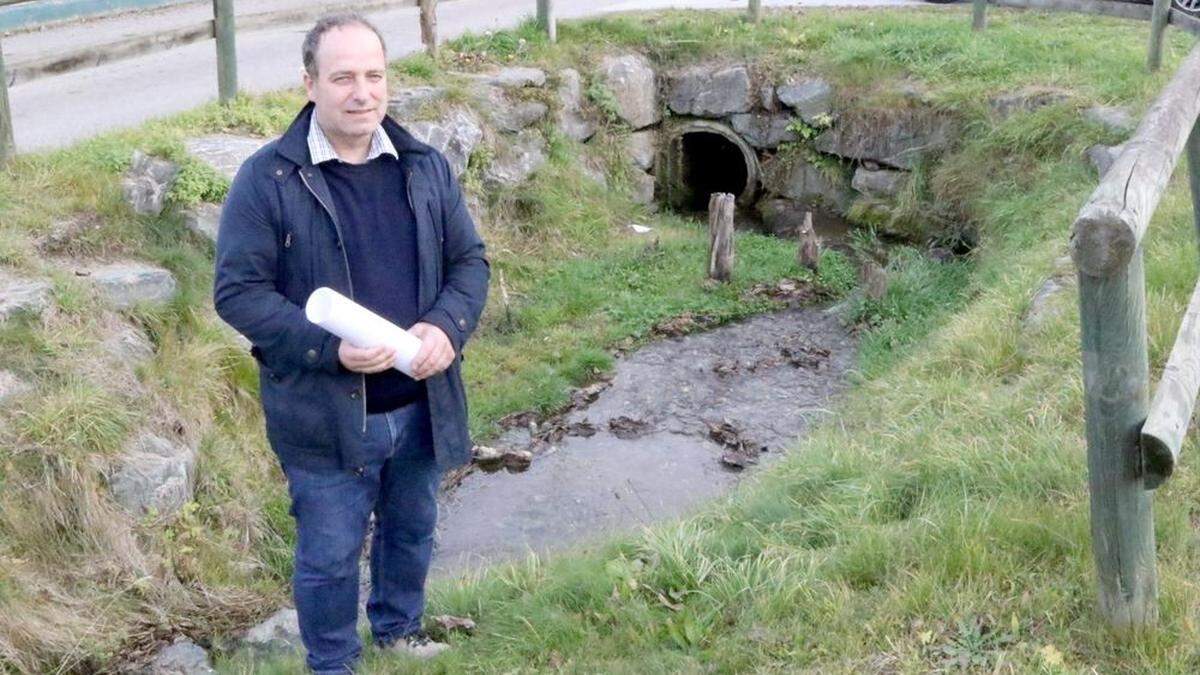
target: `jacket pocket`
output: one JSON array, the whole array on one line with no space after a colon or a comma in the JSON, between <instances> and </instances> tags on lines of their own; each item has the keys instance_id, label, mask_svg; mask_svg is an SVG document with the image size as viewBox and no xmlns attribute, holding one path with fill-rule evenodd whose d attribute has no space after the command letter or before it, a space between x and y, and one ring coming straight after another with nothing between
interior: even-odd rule
<instances>
[{"instance_id":1,"label":"jacket pocket","mask_svg":"<svg viewBox=\"0 0 1200 675\"><path fill-rule=\"evenodd\" d=\"M272 444L281 443L288 446L313 449L335 447L337 434L336 421L332 415L330 397L321 385L323 378L315 374L300 372L283 374L264 368L260 380L260 388L268 438Z\"/></svg>"}]
</instances>

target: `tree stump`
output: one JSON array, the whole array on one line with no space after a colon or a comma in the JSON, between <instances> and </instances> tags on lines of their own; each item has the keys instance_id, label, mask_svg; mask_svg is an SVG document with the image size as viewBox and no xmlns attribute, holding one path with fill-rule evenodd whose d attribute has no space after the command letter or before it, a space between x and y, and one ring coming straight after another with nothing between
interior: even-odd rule
<instances>
[{"instance_id":1,"label":"tree stump","mask_svg":"<svg viewBox=\"0 0 1200 675\"><path fill-rule=\"evenodd\" d=\"M710 250L707 274L709 278L723 282L729 281L732 275L734 260L733 224L735 200L734 195L727 193L711 193L709 203L709 230Z\"/></svg>"},{"instance_id":2,"label":"tree stump","mask_svg":"<svg viewBox=\"0 0 1200 675\"><path fill-rule=\"evenodd\" d=\"M868 258L862 262L861 269L862 282L865 296L868 300L879 301L886 295L888 284L887 274L881 265L873 259Z\"/></svg>"},{"instance_id":3,"label":"tree stump","mask_svg":"<svg viewBox=\"0 0 1200 675\"><path fill-rule=\"evenodd\" d=\"M420 12L421 39L426 49L427 54L431 57L436 58L438 54L437 19L436 8L437 0L419 0Z\"/></svg>"},{"instance_id":4,"label":"tree stump","mask_svg":"<svg viewBox=\"0 0 1200 675\"><path fill-rule=\"evenodd\" d=\"M814 230L812 212L806 212L803 222L798 232L799 247L797 253L797 263L816 274L818 270L820 253L819 240Z\"/></svg>"}]
</instances>

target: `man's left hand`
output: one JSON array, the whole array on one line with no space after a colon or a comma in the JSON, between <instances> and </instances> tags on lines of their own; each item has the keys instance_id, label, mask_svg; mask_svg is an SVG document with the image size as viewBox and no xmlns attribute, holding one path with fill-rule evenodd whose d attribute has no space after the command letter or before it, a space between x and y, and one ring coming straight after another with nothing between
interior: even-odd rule
<instances>
[{"instance_id":1,"label":"man's left hand","mask_svg":"<svg viewBox=\"0 0 1200 675\"><path fill-rule=\"evenodd\" d=\"M409 329L411 333L421 340L421 346L411 364L414 379L423 380L444 371L453 361L456 354L447 335L437 326L424 322L418 322Z\"/></svg>"}]
</instances>

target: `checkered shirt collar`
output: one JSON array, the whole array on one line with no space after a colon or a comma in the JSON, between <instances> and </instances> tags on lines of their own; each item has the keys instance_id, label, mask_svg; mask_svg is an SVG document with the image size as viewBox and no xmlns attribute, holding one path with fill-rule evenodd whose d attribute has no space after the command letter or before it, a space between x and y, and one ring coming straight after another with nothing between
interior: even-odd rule
<instances>
[{"instance_id":1,"label":"checkered shirt collar","mask_svg":"<svg viewBox=\"0 0 1200 675\"><path fill-rule=\"evenodd\" d=\"M333 160L340 160L328 138L319 125L314 114L311 119L307 140L311 161L314 165ZM366 160L370 161L384 154L388 154L397 159L398 154L393 144L380 124L374 131Z\"/></svg>"}]
</instances>

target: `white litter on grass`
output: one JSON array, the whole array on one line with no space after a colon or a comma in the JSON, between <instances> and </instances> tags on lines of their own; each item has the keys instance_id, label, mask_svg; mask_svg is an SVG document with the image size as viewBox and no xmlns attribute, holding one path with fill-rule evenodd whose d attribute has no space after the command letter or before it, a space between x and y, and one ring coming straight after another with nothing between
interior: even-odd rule
<instances>
[{"instance_id":1,"label":"white litter on grass","mask_svg":"<svg viewBox=\"0 0 1200 675\"><path fill-rule=\"evenodd\" d=\"M637 224L630 224L629 228L633 233L638 234L645 234L649 233L653 231L653 229L649 227Z\"/></svg>"}]
</instances>

